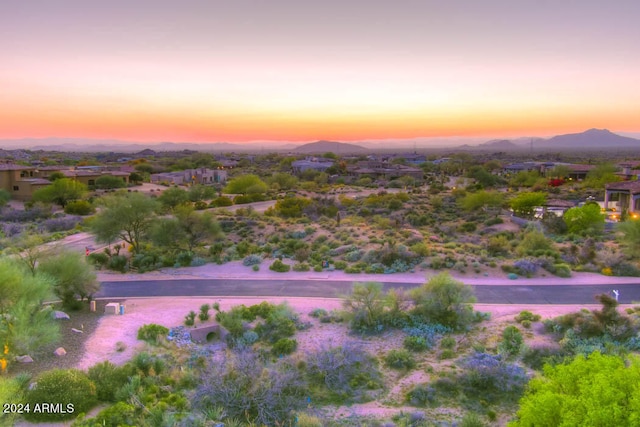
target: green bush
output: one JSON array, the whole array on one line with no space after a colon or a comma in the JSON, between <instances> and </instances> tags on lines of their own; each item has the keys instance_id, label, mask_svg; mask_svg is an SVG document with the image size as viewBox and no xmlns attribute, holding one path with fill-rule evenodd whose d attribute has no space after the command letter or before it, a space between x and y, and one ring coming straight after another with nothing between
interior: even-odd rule
<instances>
[{"instance_id":1,"label":"green bush","mask_svg":"<svg viewBox=\"0 0 640 427\"><path fill-rule=\"evenodd\" d=\"M545 364L555 364L560 363L564 360L565 354L562 349L557 347L541 346L531 347L524 350L522 356L522 361L524 364L532 369L541 370Z\"/></svg>"},{"instance_id":2,"label":"green bush","mask_svg":"<svg viewBox=\"0 0 640 427\"><path fill-rule=\"evenodd\" d=\"M537 314L533 314L532 312L525 310L526 311L522 311L515 317L515 321L519 323L522 323L523 321L536 322L540 321L541 317L541 316Z\"/></svg>"},{"instance_id":3,"label":"green bush","mask_svg":"<svg viewBox=\"0 0 640 427\"><path fill-rule=\"evenodd\" d=\"M225 207L233 205L233 201L228 197L226 197L222 196L215 199L210 203L210 206L215 207Z\"/></svg>"},{"instance_id":4,"label":"green bush","mask_svg":"<svg viewBox=\"0 0 640 427\"><path fill-rule=\"evenodd\" d=\"M30 404L31 412L23 415L28 421L59 421L76 417L78 413L86 412L92 408L97 402L96 386L83 371L73 369L63 370L58 368L44 373L38 377L36 386L32 389L27 391L25 397L25 404ZM52 411L38 412L34 410L37 404L41 406L43 402L49 402L60 404L66 411L50 412Z\"/></svg>"},{"instance_id":5,"label":"green bush","mask_svg":"<svg viewBox=\"0 0 640 427\"><path fill-rule=\"evenodd\" d=\"M440 360L445 360L452 359L456 357L456 354L454 350L452 349L446 349L442 350L439 356Z\"/></svg>"},{"instance_id":6,"label":"green bush","mask_svg":"<svg viewBox=\"0 0 640 427\"><path fill-rule=\"evenodd\" d=\"M81 421L74 422L73 427L111 427L132 426L136 424L136 412L135 407L130 404L123 402L119 402L114 405L107 408L101 411L93 418Z\"/></svg>"},{"instance_id":7,"label":"green bush","mask_svg":"<svg viewBox=\"0 0 640 427\"><path fill-rule=\"evenodd\" d=\"M195 323L195 319L196 315L195 311L190 311L188 315L185 316L185 319L184 324L187 326L193 326Z\"/></svg>"},{"instance_id":8,"label":"green bush","mask_svg":"<svg viewBox=\"0 0 640 427\"><path fill-rule=\"evenodd\" d=\"M306 272L310 270L310 266L306 263L295 263L293 267L293 271L300 272Z\"/></svg>"},{"instance_id":9,"label":"green bush","mask_svg":"<svg viewBox=\"0 0 640 427\"><path fill-rule=\"evenodd\" d=\"M68 202L64 209L64 212L71 215L77 215L84 216L89 215L95 213L95 209L91 203L87 201L83 200L76 201Z\"/></svg>"},{"instance_id":10,"label":"green bush","mask_svg":"<svg viewBox=\"0 0 640 427\"><path fill-rule=\"evenodd\" d=\"M567 278L571 277L571 269L569 265L560 263L561 264L554 264L551 273L559 277L563 278Z\"/></svg>"},{"instance_id":11,"label":"green bush","mask_svg":"<svg viewBox=\"0 0 640 427\"><path fill-rule=\"evenodd\" d=\"M189 252L182 252L177 255L176 260L179 265L185 267L190 266L191 263L193 258L193 253Z\"/></svg>"},{"instance_id":12,"label":"green bush","mask_svg":"<svg viewBox=\"0 0 640 427\"><path fill-rule=\"evenodd\" d=\"M256 272L260 270L260 266L258 265L253 265L252 267L252 271Z\"/></svg>"},{"instance_id":13,"label":"green bush","mask_svg":"<svg viewBox=\"0 0 640 427\"><path fill-rule=\"evenodd\" d=\"M524 340L521 333L517 327L511 325L506 327L503 331L502 336L502 341L499 347L501 352L505 353L512 356L518 354L521 350L524 343Z\"/></svg>"},{"instance_id":14,"label":"green bush","mask_svg":"<svg viewBox=\"0 0 640 427\"><path fill-rule=\"evenodd\" d=\"M334 265L336 270L344 270L348 266L347 262L343 261L336 261Z\"/></svg>"},{"instance_id":15,"label":"green bush","mask_svg":"<svg viewBox=\"0 0 640 427\"><path fill-rule=\"evenodd\" d=\"M137 338L138 340L142 340L154 345L158 345L158 339L165 336L169 333L169 329L161 325L155 324L146 324L138 329Z\"/></svg>"},{"instance_id":16,"label":"green bush","mask_svg":"<svg viewBox=\"0 0 640 427\"><path fill-rule=\"evenodd\" d=\"M198 315L199 320L202 322L209 320L210 317L209 312L210 308L211 310L211 306L208 304L204 304L200 306L200 311Z\"/></svg>"},{"instance_id":17,"label":"green bush","mask_svg":"<svg viewBox=\"0 0 640 427\"><path fill-rule=\"evenodd\" d=\"M280 260L275 260L269 268L271 270L277 272L281 272L281 273L290 271L291 267L289 265L285 264Z\"/></svg>"},{"instance_id":18,"label":"green bush","mask_svg":"<svg viewBox=\"0 0 640 427\"><path fill-rule=\"evenodd\" d=\"M398 350L392 350L387 353L384 358L384 361L387 366L393 369L406 370L412 369L416 366L416 362L411 353L403 349Z\"/></svg>"},{"instance_id":19,"label":"green bush","mask_svg":"<svg viewBox=\"0 0 640 427\"><path fill-rule=\"evenodd\" d=\"M456 344L456 341L454 337L450 336L445 336L440 342L440 347L443 349L451 349L455 348Z\"/></svg>"},{"instance_id":20,"label":"green bush","mask_svg":"<svg viewBox=\"0 0 640 427\"><path fill-rule=\"evenodd\" d=\"M315 318L320 318L328 315L328 312L325 310L321 308L316 308L318 309L315 309L309 313L309 316Z\"/></svg>"},{"instance_id":21,"label":"green bush","mask_svg":"<svg viewBox=\"0 0 640 427\"><path fill-rule=\"evenodd\" d=\"M429 344L424 337L416 336L406 336L403 343L404 348L411 351L417 352L427 350L430 348Z\"/></svg>"},{"instance_id":22,"label":"green bush","mask_svg":"<svg viewBox=\"0 0 640 427\"><path fill-rule=\"evenodd\" d=\"M124 367L120 367L116 366L109 361L105 361L97 364L89 368L88 373L89 379L95 383L98 400L105 402L111 402L115 401L115 394L123 385L127 383L129 374L128 369Z\"/></svg>"},{"instance_id":23,"label":"green bush","mask_svg":"<svg viewBox=\"0 0 640 427\"><path fill-rule=\"evenodd\" d=\"M125 272L127 269L127 263L128 261L126 257L121 255L114 255L116 256L112 256L110 260L109 259L108 267L112 270L121 272Z\"/></svg>"},{"instance_id":24,"label":"green bush","mask_svg":"<svg viewBox=\"0 0 640 427\"><path fill-rule=\"evenodd\" d=\"M107 265L109 262L109 257L107 254L100 252L93 252L95 253L91 253L88 257L88 261L93 265L99 269L100 268Z\"/></svg>"},{"instance_id":25,"label":"green bush","mask_svg":"<svg viewBox=\"0 0 640 427\"><path fill-rule=\"evenodd\" d=\"M293 353L297 348L297 341L294 339L285 338L281 338L273 345L272 349L272 353L277 356L286 355Z\"/></svg>"}]
</instances>

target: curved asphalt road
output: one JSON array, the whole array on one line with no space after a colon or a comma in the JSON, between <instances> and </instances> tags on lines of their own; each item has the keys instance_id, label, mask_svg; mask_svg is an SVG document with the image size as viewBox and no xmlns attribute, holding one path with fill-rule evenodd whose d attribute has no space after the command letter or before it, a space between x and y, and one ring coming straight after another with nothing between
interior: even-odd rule
<instances>
[{"instance_id":1,"label":"curved asphalt road","mask_svg":"<svg viewBox=\"0 0 640 427\"><path fill-rule=\"evenodd\" d=\"M353 282L324 280L251 280L229 279L204 279L190 280L179 279L175 280L102 282L101 290L94 296L101 298L154 297L225 296L298 297L316 297L335 298L349 292ZM593 296L603 293L610 293L613 289L611 285L526 285L514 283L513 285L485 285L473 286L478 303L511 304L597 304ZM628 304L640 300L640 283L616 285L620 292L619 303ZM421 285L414 283L383 283L384 289L399 288L409 289Z\"/></svg>"}]
</instances>

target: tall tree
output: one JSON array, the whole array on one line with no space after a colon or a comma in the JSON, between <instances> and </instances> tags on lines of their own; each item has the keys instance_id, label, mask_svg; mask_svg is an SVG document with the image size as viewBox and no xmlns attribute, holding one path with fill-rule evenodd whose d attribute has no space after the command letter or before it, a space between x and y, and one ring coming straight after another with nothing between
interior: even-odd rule
<instances>
[{"instance_id":1,"label":"tall tree","mask_svg":"<svg viewBox=\"0 0 640 427\"><path fill-rule=\"evenodd\" d=\"M224 189L224 192L228 194L240 194L244 195L249 194L257 194L264 193L268 190L268 186L257 175L251 174L239 176L230 180Z\"/></svg>"},{"instance_id":2,"label":"tall tree","mask_svg":"<svg viewBox=\"0 0 640 427\"><path fill-rule=\"evenodd\" d=\"M413 289L409 294L414 303L414 314L423 318L428 321L437 323L454 328L459 329L467 325L472 321L473 315L473 308L471 304L475 301L475 296L471 287L461 282L454 279L447 273L441 273L429 279L427 283L418 288Z\"/></svg>"},{"instance_id":3,"label":"tall tree","mask_svg":"<svg viewBox=\"0 0 640 427\"><path fill-rule=\"evenodd\" d=\"M184 189L177 187L171 187L171 188L164 190L158 198L158 200L165 209L174 210L177 206L189 203L189 196L188 192Z\"/></svg>"},{"instance_id":4,"label":"tall tree","mask_svg":"<svg viewBox=\"0 0 640 427\"><path fill-rule=\"evenodd\" d=\"M100 287L97 281L95 272L92 266L86 262L83 255L77 252L63 251L51 256L46 257L39 262L37 269L37 274L43 274L49 277L53 280L53 291L62 301L64 306L68 308L75 308L75 304L78 299L82 301L85 299L90 300Z\"/></svg>"},{"instance_id":5,"label":"tall tree","mask_svg":"<svg viewBox=\"0 0 640 427\"><path fill-rule=\"evenodd\" d=\"M59 337L58 325L53 320L51 310L42 310L42 303L52 296L52 283L50 279L44 276L32 275L13 260L8 258L0 258L0 346L7 345L8 356L22 355L35 352L40 348L57 341Z\"/></svg>"},{"instance_id":6,"label":"tall tree","mask_svg":"<svg viewBox=\"0 0 640 427\"><path fill-rule=\"evenodd\" d=\"M567 226L568 232L592 237L601 235L603 233L605 224L605 216L602 214L600 206L596 203L588 203L581 207L575 207L566 211L563 218Z\"/></svg>"},{"instance_id":7,"label":"tall tree","mask_svg":"<svg viewBox=\"0 0 640 427\"><path fill-rule=\"evenodd\" d=\"M191 252L197 246L205 242L221 238L223 234L219 225L209 212L199 213L195 212L193 207L189 206L180 206L175 209L175 218L163 218L157 221L153 226L150 233L150 237L156 245L181 250L187 250Z\"/></svg>"},{"instance_id":8,"label":"tall tree","mask_svg":"<svg viewBox=\"0 0 640 427\"><path fill-rule=\"evenodd\" d=\"M132 246L133 252L138 253L140 249L140 243L155 219L158 202L140 193L119 193L103 198L102 203L103 207L90 225L92 231L99 242L111 243L118 239L121 239Z\"/></svg>"},{"instance_id":9,"label":"tall tree","mask_svg":"<svg viewBox=\"0 0 640 427\"><path fill-rule=\"evenodd\" d=\"M538 192L526 192L517 194L509 203L511 208L516 215L526 218L533 218L536 208L543 207L546 203L547 197L546 193Z\"/></svg>"},{"instance_id":10,"label":"tall tree","mask_svg":"<svg viewBox=\"0 0 640 427\"><path fill-rule=\"evenodd\" d=\"M520 401L520 408L517 413L517 420L509 423L509 427L543 426L640 426L640 361L637 355L630 355L628 361L614 355L602 355L596 351L587 358L581 355L577 356L571 363L554 366L546 365L544 369L544 376L532 379L528 384L526 394Z\"/></svg>"},{"instance_id":11,"label":"tall tree","mask_svg":"<svg viewBox=\"0 0 640 427\"><path fill-rule=\"evenodd\" d=\"M63 178L56 180L47 186L36 190L33 194L33 200L38 201L57 204L64 208L69 201L80 199L86 195L88 187L80 182L67 178Z\"/></svg>"}]
</instances>

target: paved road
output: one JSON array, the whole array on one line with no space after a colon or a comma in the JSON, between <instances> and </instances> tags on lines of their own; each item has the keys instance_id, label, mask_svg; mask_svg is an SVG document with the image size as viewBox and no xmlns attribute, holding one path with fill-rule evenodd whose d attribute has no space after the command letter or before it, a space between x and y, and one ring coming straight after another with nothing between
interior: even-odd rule
<instances>
[{"instance_id":1,"label":"paved road","mask_svg":"<svg viewBox=\"0 0 640 427\"><path fill-rule=\"evenodd\" d=\"M209 279L188 280L178 279L179 280L102 282L102 288L96 297L109 298L172 296L210 296L319 297L338 297L348 292L351 287L351 282L323 280L263 280ZM595 304L594 295L611 292L611 285L546 285L542 286L515 284L513 286L497 285L481 285L473 287L479 303L513 304ZM619 302L629 304L640 299L640 282L636 284L627 284L616 286L620 291ZM413 283L384 283L385 290L393 287L409 289L420 285Z\"/></svg>"}]
</instances>

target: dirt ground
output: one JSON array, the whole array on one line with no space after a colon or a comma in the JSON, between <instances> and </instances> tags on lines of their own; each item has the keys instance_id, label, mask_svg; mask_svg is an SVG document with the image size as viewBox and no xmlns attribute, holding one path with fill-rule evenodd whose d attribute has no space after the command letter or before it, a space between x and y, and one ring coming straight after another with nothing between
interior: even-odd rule
<instances>
[{"instance_id":1,"label":"dirt ground","mask_svg":"<svg viewBox=\"0 0 640 427\"><path fill-rule=\"evenodd\" d=\"M76 367L86 369L94 364L107 360L117 364L123 364L146 345L137 339L137 331L143 324L156 323L169 328L182 325L185 316L192 310L197 312L202 304L218 302L221 310L225 311L234 306L242 304L249 305L267 301L277 304L285 301L299 314L302 321L313 321L308 315L315 308L322 308L328 311L341 308L341 300L326 298L265 298L261 297L229 298L220 297L212 298L137 298L124 300L125 315L106 315L102 317L94 331L85 341L85 352ZM512 321L515 316L523 310L528 310L541 315L543 319L577 311L583 308L594 309L598 305L505 305L475 304L475 310L491 313L491 320L485 322L487 328ZM338 346L346 341L354 339L346 334L344 324L323 324L315 322L313 328L296 333L300 352L304 352L323 344ZM391 334L382 339L371 340L367 348L373 354L378 355L402 346L402 337ZM126 349L119 352L117 347ZM202 324L196 320L196 326ZM620 306L622 311L626 306Z\"/></svg>"}]
</instances>

